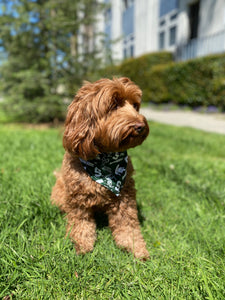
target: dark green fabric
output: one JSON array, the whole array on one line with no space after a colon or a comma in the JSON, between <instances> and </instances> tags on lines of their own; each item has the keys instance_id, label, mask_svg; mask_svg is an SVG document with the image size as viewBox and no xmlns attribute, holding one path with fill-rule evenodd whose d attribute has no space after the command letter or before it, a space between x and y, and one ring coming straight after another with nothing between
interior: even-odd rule
<instances>
[{"instance_id":1,"label":"dark green fabric","mask_svg":"<svg viewBox=\"0 0 225 300\"><path fill-rule=\"evenodd\" d=\"M102 153L98 155L95 159L86 161L80 158L80 160L84 168L93 180L102 185L111 191L118 196L119 196L125 180L127 172L126 167L127 169L127 164L128 160L127 151L122 152L108 153Z\"/></svg>"}]
</instances>

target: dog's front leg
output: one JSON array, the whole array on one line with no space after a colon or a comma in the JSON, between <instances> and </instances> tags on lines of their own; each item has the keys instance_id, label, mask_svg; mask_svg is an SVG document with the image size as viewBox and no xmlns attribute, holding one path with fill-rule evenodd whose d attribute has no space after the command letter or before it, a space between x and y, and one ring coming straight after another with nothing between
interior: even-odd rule
<instances>
[{"instance_id":1,"label":"dog's front leg","mask_svg":"<svg viewBox=\"0 0 225 300\"><path fill-rule=\"evenodd\" d=\"M112 231L113 236L118 246L127 250L128 251L133 253L136 258L147 259L149 258L149 254L146 248L146 244L142 236L139 223L137 209L135 200L123 199L120 204L118 208L115 208L108 211L109 225Z\"/></svg>"},{"instance_id":2,"label":"dog's front leg","mask_svg":"<svg viewBox=\"0 0 225 300\"><path fill-rule=\"evenodd\" d=\"M96 226L94 217L92 212L91 209L85 209L76 208L69 212L66 217L67 217L68 222L67 227L67 233L73 241L75 245L75 247L77 254L84 254L84 253L92 251L96 238Z\"/></svg>"}]
</instances>

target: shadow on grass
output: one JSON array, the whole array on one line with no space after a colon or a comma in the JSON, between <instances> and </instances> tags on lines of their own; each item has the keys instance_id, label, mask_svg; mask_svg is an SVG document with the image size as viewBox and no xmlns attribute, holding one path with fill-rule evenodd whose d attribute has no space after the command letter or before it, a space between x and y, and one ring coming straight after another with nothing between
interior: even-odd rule
<instances>
[{"instance_id":1,"label":"shadow on grass","mask_svg":"<svg viewBox=\"0 0 225 300\"><path fill-rule=\"evenodd\" d=\"M94 215L97 227L97 229L101 230L105 227L108 227L109 225L108 221L108 217L105 213L100 211L96 211ZM141 205L137 205L138 213L138 218L141 225L142 225L145 219L145 218L142 213L142 209Z\"/></svg>"}]
</instances>

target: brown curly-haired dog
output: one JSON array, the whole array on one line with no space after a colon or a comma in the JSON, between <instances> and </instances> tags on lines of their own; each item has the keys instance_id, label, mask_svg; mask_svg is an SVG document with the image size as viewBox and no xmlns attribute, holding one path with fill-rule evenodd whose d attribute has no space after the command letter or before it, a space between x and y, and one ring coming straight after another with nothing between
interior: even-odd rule
<instances>
[{"instance_id":1,"label":"brown curly-haired dog","mask_svg":"<svg viewBox=\"0 0 225 300\"><path fill-rule=\"evenodd\" d=\"M133 168L130 158L126 155L126 150L141 144L150 132L146 119L139 112L142 92L132 81L127 78L112 79L102 79L94 83L86 82L78 92L68 109L63 140L63 145L66 151L64 157L61 170L57 175L57 181L53 188L51 197L54 204L58 205L66 214L67 222L67 232L74 242L77 253L85 253L92 250L96 239L96 226L94 215L95 211L102 211L107 214L110 229L118 246L133 253L135 257L145 259L149 257L145 242L141 234L138 218L136 202L136 192L132 176Z\"/></svg>"}]
</instances>

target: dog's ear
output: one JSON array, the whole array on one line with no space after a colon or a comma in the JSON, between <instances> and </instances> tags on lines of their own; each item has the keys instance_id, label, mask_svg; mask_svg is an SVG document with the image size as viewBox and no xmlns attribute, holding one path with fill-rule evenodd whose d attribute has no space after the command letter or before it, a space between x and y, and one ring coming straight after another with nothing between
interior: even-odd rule
<instances>
[{"instance_id":1,"label":"dog's ear","mask_svg":"<svg viewBox=\"0 0 225 300\"><path fill-rule=\"evenodd\" d=\"M98 149L94 143L95 133L97 118L94 114L94 111L92 107L92 101L87 101L87 99L83 99L82 94L80 95L78 94L68 108L68 111L65 124L65 129L63 139L63 145L66 150L73 154L86 160L93 158L99 153Z\"/></svg>"}]
</instances>

